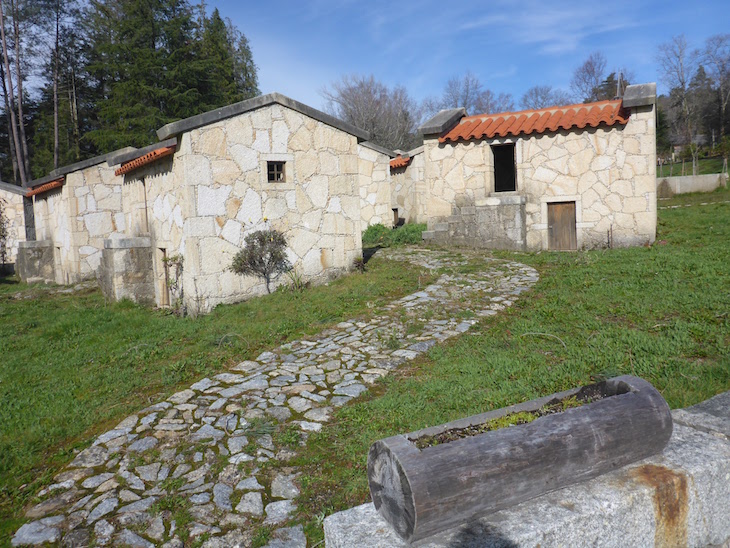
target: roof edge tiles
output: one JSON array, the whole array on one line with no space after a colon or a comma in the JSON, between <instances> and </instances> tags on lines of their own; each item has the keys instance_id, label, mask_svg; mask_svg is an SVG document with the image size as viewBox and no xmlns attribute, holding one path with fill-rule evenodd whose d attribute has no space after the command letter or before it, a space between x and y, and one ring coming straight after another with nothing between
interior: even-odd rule
<instances>
[{"instance_id":1,"label":"roof edge tiles","mask_svg":"<svg viewBox=\"0 0 730 548\"><path fill-rule=\"evenodd\" d=\"M466 108L461 108L442 110L427 121L418 128L418 132L423 135L427 135L440 134L456 125L459 121L467 115Z\"/></svg>"},{"instance_id":2,"label":"roof edge tiles","mask_svg":"<svg viewBox=\"0 0 730 548\"><path fill-rule=\"evenodd\" d=\"M61 176L49 182L36 186L30 190L27 190L26 197L30 197L34 196L59 188L63 186L65 181L65 177Z\"/></svg>"},{"instance_id":3,"label":"roof edge tiles","mask_svg":"<svg viewBox=\"0 0 730 548\"><path fill-rule=\"evenodd\" d=\"M141 157L148 153L159 149L177 145L178 139L175 137L137 149L133 149L121 152L108 159L107 163L109 167L126 163Z\"/></svg>"},{"instance_id":4,"label":"roof edge tiles","mask_svg":"<svg viewBox=\"0 0 730 548\"><path fill-rule=\"evenodd\" d=\"M115 175L124 175L149 164L153 163L159 159L174 154L176 147L174 144L163 148L158 148L148 153L133 160L123 163L119 168L115 170Z\"/></svg>"},{"instance_id":5,"label":"roof edge tiles","mask_svg":"<svg viewBox=\"0 0 730 548\"><path fill-rule=\"evenodd\" d=\"M276 103L301 113L357 137L362 140L367 140L371 137L368 132L332 116L278 93L276 92L249 99L168 124L159 129L157 133L159 139L164 140L173 136L247 112L252 111Z\"/></svg>"},{"instance_id":6,"label":"roof edge tiles","mask_svg":"<svg viewBox=\"0 0 730 548\"><path fill-rule=\"evenodd\" d=\"M540 109L469 116L461 119L459 123L439 137L440 143L485 139L502 138L510 136L529 135L535 133L539 134L575 128L596 127L600 125L612 126L618 124L625 125L629 121L630 111L624 107L622 99L591 103L549 107Z\"/></svg>"},{"instance_id":7,"label":"roof edge tiles","mask_svg":"<svg viewBox=\"0 0 730 548\"><path fill-rule=\"evenodd\" d=\"M412 157L405 155L406 156L399 155L395 158L390 160L389 164L391 169L395 169L407 167L412 161Z\"/></svg>"},{"instance_id":8,"label":"roof edge tiles","mask_svg":"<svg viewBox=\"0 0 730 548\"><path fill-rule=\"evenodd\" d=\"M24 196L27 196L27 190L21 186L8 183L0 181L0 190L6 191L12 193Z\"/></svg>"}]
</instances>

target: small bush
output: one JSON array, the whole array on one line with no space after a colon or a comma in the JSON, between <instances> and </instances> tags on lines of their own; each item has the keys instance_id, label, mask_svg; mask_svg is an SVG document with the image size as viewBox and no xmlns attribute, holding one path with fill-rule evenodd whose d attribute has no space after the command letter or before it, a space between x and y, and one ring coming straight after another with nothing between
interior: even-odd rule
<instances>
[{"instance_id":1,"label":"small bush","mask_svg":"<svg viewBox=\"0 0 730 548\"><path fill-rule=\"evenodd\" d=\"M368 247L380 246L381 247L391 247L412 244L420 244L422 241L422 232L426 230L426 224L406 224L394 229L390 229L381 224L376 224L368 227L363 233L362 240L363 246Z\"/></svg>"},{"instance_id":2,"label":"small bush","mask_svg":"<svg viewBox=\"0 0 730 548\"><path fill-rule=\"evenodd\" d=\"M292 267L285 255L287 245L286 238L281 232L272 229L253 232L245 237L245 247L234 256L231 271L243 275L253 275L261 278L265 281L267 292L271 293L270 283L284 273L291 271Z\"/></svg>"},{"instance_id":3,"label":"small bush","mask_svg":"<svg viewBox=\"0 0 730 548\"><path fill-rule=\"evenodd\" d=\"M384 245L389 236L391 229L387 228L381 224L375 224L369 226L363 233L362 239L363 245L369 246Z\"/></svg>"}]
</instances>

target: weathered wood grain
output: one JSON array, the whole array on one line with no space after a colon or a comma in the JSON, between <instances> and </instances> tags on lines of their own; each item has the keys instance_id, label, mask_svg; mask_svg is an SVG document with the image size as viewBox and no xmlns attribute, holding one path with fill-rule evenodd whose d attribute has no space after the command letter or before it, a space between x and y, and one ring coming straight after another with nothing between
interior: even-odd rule
<instances>
[{"instance_id":1,"label":"weathered wood grain","mask_svg":"<svg viewBox=\"0 0 730 548\"><path fill-rule=\"evenodd\" d=\"M424 435L483 422L509 413L537 409L555 397L559 398L578 392L573 390L409 434L394 436L377 442L371 447L368 458L368 472L371 495L376 508L403 539L413 542L458 525L472 518L503 509L573 483L586 480L662 451L671 436L672 422L668 406L660 394L647 382L637 377L623 376L606 381L607 398L557 414L541 417L528 424L505 428L419 450L411 440Z\"/></svg>"}]
</instances>

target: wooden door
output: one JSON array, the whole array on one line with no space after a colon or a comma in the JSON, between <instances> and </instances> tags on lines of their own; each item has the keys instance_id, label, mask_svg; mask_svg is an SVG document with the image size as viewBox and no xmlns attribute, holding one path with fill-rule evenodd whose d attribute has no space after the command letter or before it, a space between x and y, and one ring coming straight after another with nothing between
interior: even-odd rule
<instances>
[{"instance_id":1,"label":"wooden door","mask_svg":"<svg viewBox=\"0 0 730 548\"><path fill-rule=\"evenodd\" d=\"M576 206L575 202L556 202L554 203L548 203L548 249L553 250L577 250L576 225Z\"/></svg>"}]
</instances>

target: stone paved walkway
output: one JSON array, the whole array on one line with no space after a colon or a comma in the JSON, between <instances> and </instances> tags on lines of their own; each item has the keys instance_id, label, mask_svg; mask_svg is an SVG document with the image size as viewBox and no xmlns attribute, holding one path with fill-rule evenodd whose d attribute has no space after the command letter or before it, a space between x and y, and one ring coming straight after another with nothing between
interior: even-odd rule
<instances>
[{"instance_id":1,"label":"stone paved walkway","mask_svg":"<svg viewBox=\"0 0 730 548\"><path fill-rule=\"evenodd\" d=\"M486 259L483 270L468 274L442 274L436 283L387 305L382 313L368 321L345 321L317 336L288 343L211 378L205 378L126 419L94 441L40 495L44 500L25 512L29 522L21 527L12 540L12 545L59 543L63 546L99 546L110 545L182 547L196 540L205 547L250 546L252 524L263 523L276 527L269 547L307 547L302 526L286 527L287 518L296 510L297 470L286 464L294 454L290 448L277 446L271 435L272 425L282 423L294 424L305 440L308 433L321 430L334 409L366 391L368 385L442 341L466 332L480 317L492 315L510 305L539 279L535 269L515 263ZM430 270L467 264L467 255L422 249L403 249L380 252L391 259L410 261ZM266 462L273 465L266 474L258 467Z\"/></svg>"}]
</instances>

